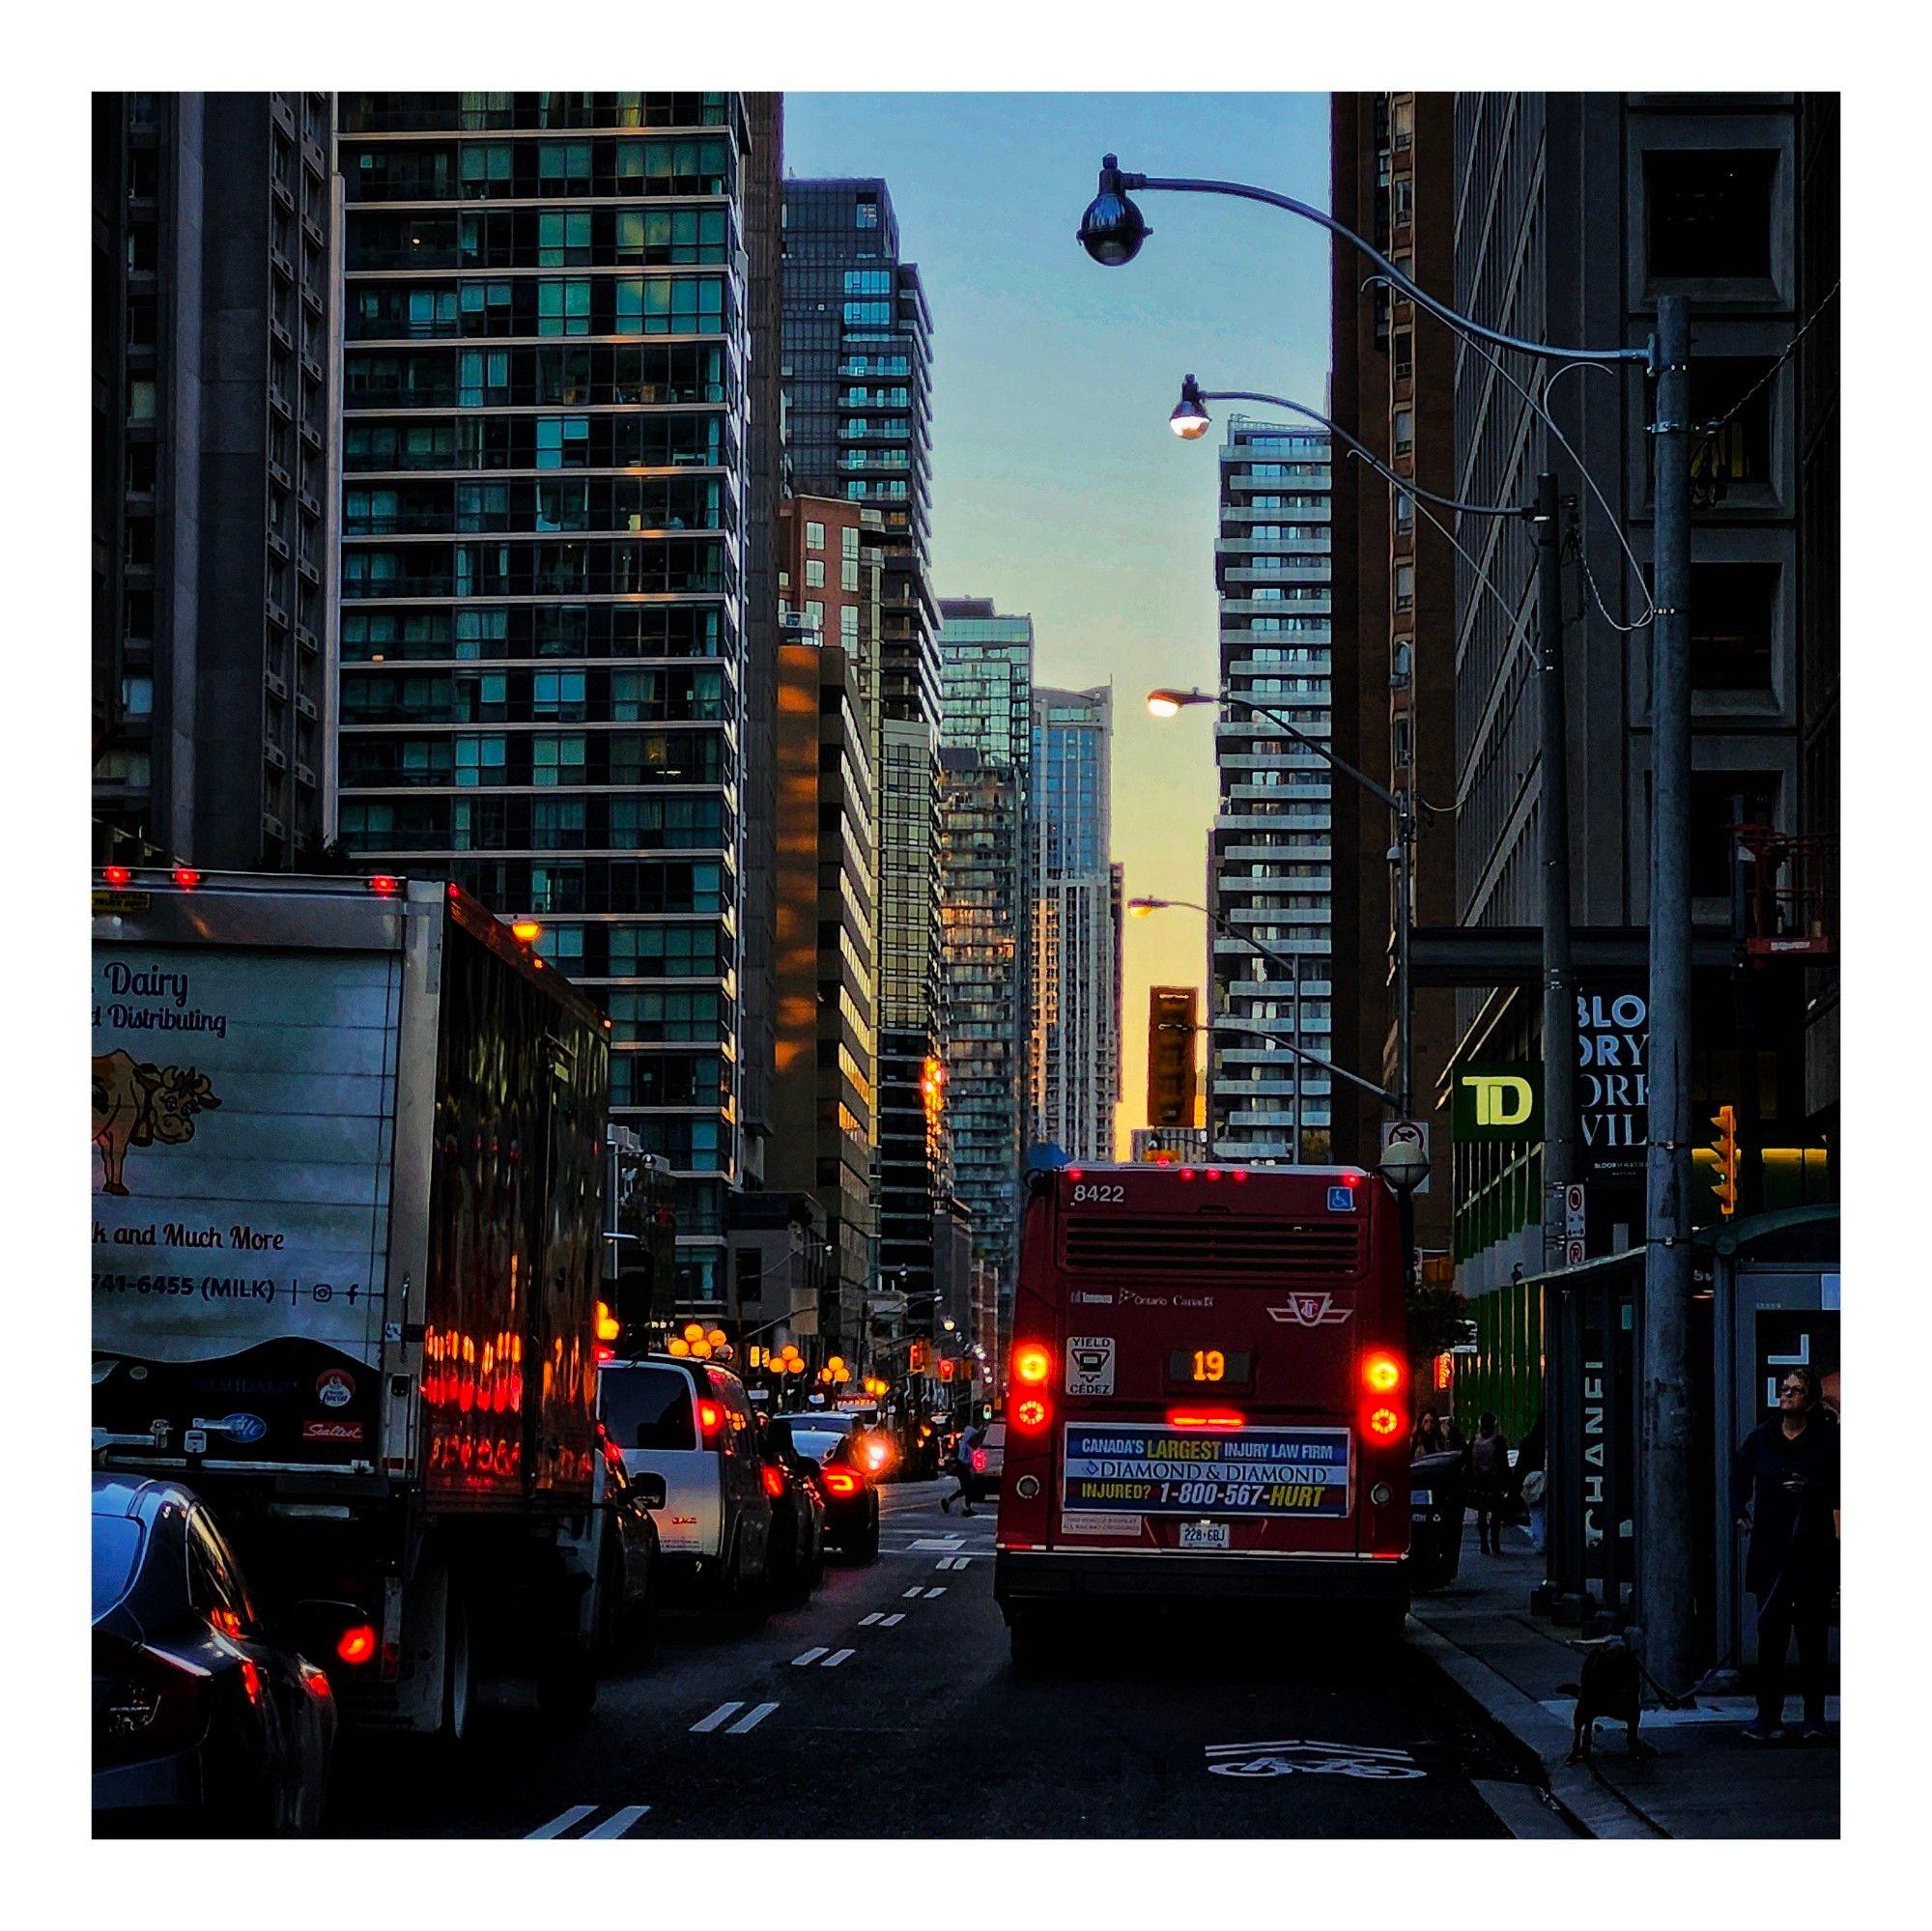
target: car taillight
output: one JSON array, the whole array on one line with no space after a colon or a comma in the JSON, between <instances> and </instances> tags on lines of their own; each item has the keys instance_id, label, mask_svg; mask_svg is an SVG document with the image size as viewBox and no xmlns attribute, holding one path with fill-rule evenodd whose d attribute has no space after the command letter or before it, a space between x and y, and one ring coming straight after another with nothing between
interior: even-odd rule
<instances>
[{"instance_id":1,"label":"car taillight","mask_svg":"<svg viewBox=\"0 0 1932 1931\"><path fill-rule=\"evenodd\" d=\"M1011 1418L1016 1426L1026 1433L1037 1433L1046 1427L1050 1414L1049 1405L1041 1397L1028 1397L1015 1405L1011 1411Z\"/></svg>"},{"instance_id":2,"label":"car taillight","mask_svg":"<svg viewBox=\"0 0 1932 1931\"><path fill-rule=\"evenodd\" d=\"M1035 1385L1045 1383L1051 1372L1053 1355L1045 1345L1037 1342L1023 1342L1015 1345L1011 1359L1013 1377L1022 1382Z\"/></svg>"},{"instance_id":3,"label":"car taillight","mask_svg":"<svg viewBox=\"0 0 1932 1931\"><path fill-rule=\"evenodd\" d=\"M781 1468L767 1464L760 1470L765 1492L774 1499L781 1497L785 1491L786 1480L783 1472Z\"/></svg>"},{"instance_id":4,"label":"car taillight","mask_svg":"<svg viewBox=\"0 0 1932 1931\"><path fill-rule=\"evenodd\" d=\"M723 1426L723 1410L719 1405L708 1401L700 1401L696 1406L701 1434L707 1442L719 1434Z\"/></svg>"},{"instance_id":5,"label":"car taillight","mask_svg":"<svg viewBox=\"0 0 1932 1931\"><path fill-rule=\"evenodd\" d=\"M842 1496L854 1494L863 1489L863 1479L856 1471L840 1466L825 1466L822 1472L825 1485L831 1493Z\"/></svg>"},{"instance_id":6,"label":"car taillight","mask_svg":"<svg viewBox=\"0 0 1932 1931\"><path fill-rule=\"evenodd\" d=\"M100 1640L96 1639L95 1673L114 1679L96 1718L95 1757L97 1767L165 1755L186 1744L200 1722L211 1677L206 1667L149 1646L114 1646L122 1652L103 1669Z\"/></svg>"},{"instance_id":7,"label":"car taillight","mask_svg":"<svg viewBox=\"0 0 1932 1931\"><path fill-rule=\"evenodd\" d=\"M343 1631L336 1643L336 1655L345 1664L359 1665L373 1659L377 1651L377 1633L371 1625L365 1623L353 1626Z\"/></svg>"}]
</instances>

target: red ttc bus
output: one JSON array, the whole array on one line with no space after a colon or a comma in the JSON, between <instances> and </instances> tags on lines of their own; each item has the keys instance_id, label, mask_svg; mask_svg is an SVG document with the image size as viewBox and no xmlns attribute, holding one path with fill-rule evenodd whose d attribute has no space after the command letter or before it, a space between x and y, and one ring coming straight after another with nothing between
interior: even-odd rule
<instances>
[{"instance_id":1,"label":"red ttc bus","mask_svg":"<svg viewBox=\"0 0 1932 1931\"><path fill-rule=\"evenodd\" d=\"M1017 1665L1036 1661L1060 1624L1108 1605L1168 1601L1308 1603L1345 1612L1351 1627L1394 1639L1406 1610L1410 1425L1400 1239L1395 1203L1384 1182L1357 1169L1126 1166L1065 1168L1032 1177L1015 1297L995 1581Z\"/></svg>"}]
</instances>

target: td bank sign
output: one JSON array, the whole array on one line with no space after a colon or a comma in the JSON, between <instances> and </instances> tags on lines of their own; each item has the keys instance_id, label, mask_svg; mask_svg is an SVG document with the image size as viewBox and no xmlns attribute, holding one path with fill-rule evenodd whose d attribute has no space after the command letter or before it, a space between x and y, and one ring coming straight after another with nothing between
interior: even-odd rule
<instances>
[{"instance_id":1,"label":"td bank sign","mask_svg":"<svg viewBox=\"0 0 1932 1931\"><path fill-rule=\"evenodd\" d=\"M1533 1063L1463 1066L1455 1076L1452 1105L1452 1130L1458 1143L1480 1141L1539 1142L1544 1135L1540 1066Z\"/></svg>"}]
</instances>

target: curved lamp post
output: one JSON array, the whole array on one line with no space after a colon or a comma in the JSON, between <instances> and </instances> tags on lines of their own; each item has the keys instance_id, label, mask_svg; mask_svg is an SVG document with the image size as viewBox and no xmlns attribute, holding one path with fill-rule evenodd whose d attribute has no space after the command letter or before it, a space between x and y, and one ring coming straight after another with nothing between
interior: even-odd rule
<instances>
[{"instance_id":1,"label":"curved lamp post","mask_svg":"<svg viewBox=\"0 0 1932 1931\"><path fill-rule=\"evenodd\" d=\"M1467 337L1549 361L1643 365L1657 382L1653 443L1654 619L1650 674L1652 791L1649 827L1649 1093L1638 1491L1644 1495L1639 1581L1656 1674L1664 1681L1687 1680L1692 1669L1690 1531L1693 1422L1688 1349L1691 1295L1690 785L1690 735L1688 620L1690 589L1690 313L1685 296L1660 295L1655 330L1645 347L1561 347L1513 336L1464 316L1419 286L1371 244L1319 207L1243 183L1127 173L1111 154L1103 156L1096 194L1084 213L1076 238L1094 262L1116 268L1133 260L1151 232L1131 196L1133 190L1212 194L1259 202L1313 222L1370 261L1405 298Z\"/></svg>"}]
</instances>

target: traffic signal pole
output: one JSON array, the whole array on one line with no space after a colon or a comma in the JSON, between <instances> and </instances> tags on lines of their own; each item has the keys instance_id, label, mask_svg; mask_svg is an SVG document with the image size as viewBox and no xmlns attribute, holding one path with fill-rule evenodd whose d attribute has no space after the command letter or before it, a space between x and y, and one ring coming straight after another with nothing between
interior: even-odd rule
<instances>
[{"instance_id":1,"label":"traffic signal pole","mask_svg":"<svg viewBox=\"0 0 1932 1931\"><path fill-rule=\"evenodd\" d=\"M1689 393L1690 328L1688 299L1667 294L1657 300L1657 418L1654 424L1654 613L1649 684L1652 779L1649 893L1650 945L1646 1190L1646 1264L1642 1308L1638 1447L1637 1577L1648 1671L1662 1685L1681 1686L1693 1680L1691 1519L1692 1405L1689 1370L1689 1330L1691 1297L1690 956L1690 727L1688 625L1690 593Z\"/></svg>"},{"instance_id":2,"label":"traffic signal pole","mask_svg":"<svg viewBox=\"0 0 1932 1931\"><path fill-rule=\"evenodd\" d=\"M1564 1264L1567 1225L1564 1192L1574 1177L1577 1063L1577 1008L1572 955L1566 699L1562 639L1563 617L1556 476L1548 470L1539 474L1533 522L1536 530L1538 585L1541 787L1538 809L1542 898L1544 1082L1543 1220L1545 1268L1551 1271Z\"/></svg>"}]
</instances>

